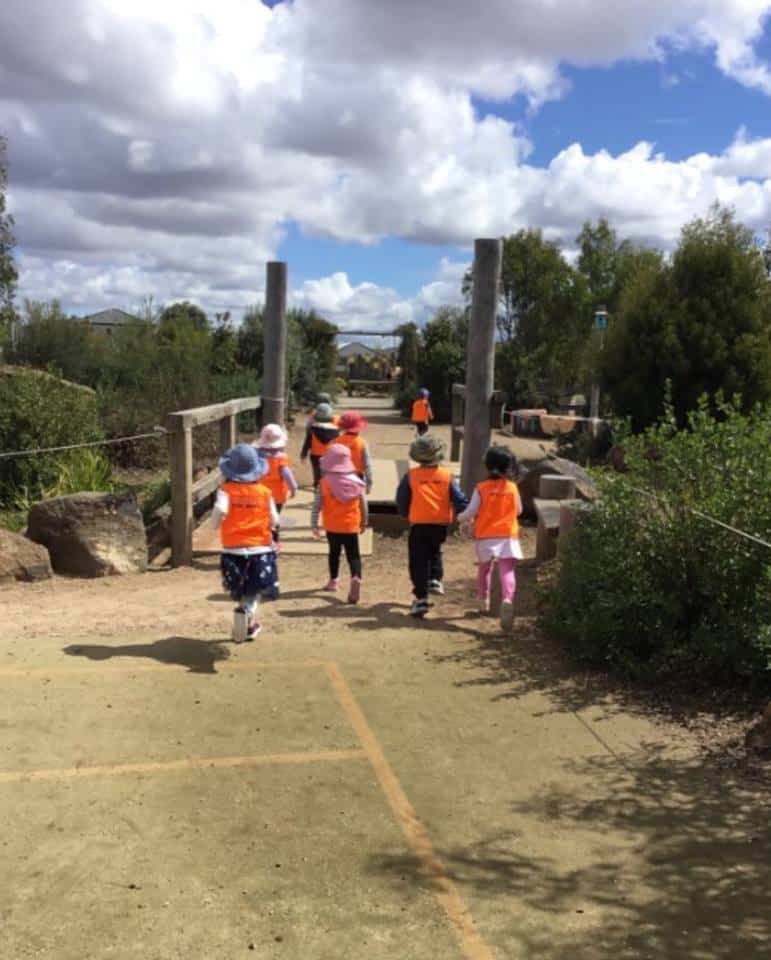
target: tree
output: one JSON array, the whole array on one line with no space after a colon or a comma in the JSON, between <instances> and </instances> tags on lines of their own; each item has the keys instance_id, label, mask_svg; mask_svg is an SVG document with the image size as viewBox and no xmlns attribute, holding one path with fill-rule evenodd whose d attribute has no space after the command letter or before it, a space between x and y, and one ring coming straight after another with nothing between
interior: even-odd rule
<instances>
[{"instance_id":1,"label":"tree","mask_svg":"<svg viewBox=\"0 0 771 960\"><path fill-rule=\"evenodd\" d=\"M432 407L439 420L449 420L451 413L451 389L453 383L465 383L466 373L466 355L468 323L466 310L445 306L439 308L422 331L419 360L419 383L431 391Z\"/></svg>"},{"instance_id":2,"label":"tree","mask_svg":"<svg viewBox=\"0 0 771 960\"><path fill-rule=\"evenodd\" d=\"M187 301L173 303L161 311L159 318L159 335L161 340L165 342L172 342L184 332L191 333L208 333L209 327L207 316L201 308Z\"/></svg>"},{"instance_id":3,"label":"tree","mask_svg":"<svg viewBox=\"0 0 771 960\"><path fill-rule=\"evenodd\" d=\"M11 322L16 318L14 303L18 275L13 257L14 238L13 233L14 219L6 210L7 175L6 156L6 140L0 135L0 348L6 338Z\"/></svg>"},{"instance_id":4,"label":"tree","mask_svg":"<svg viewBox=\"0 0 771 960\"><path fill-rule=\"evenodd\" d=\"M264 345L263 320L263 306L255 305L246 310L236 336L236 358L239 365L243 368L253 371L257 376L261 376L263 371Z\"/></svg>"},{"instance_id":5,"label":"tree","mask_svg":"<svg viewBox=\"0 0 771 960\"><path fill-rule=\"evenodd\" d=\"M610 328L603 364L604 377L617 413L630 416L635 429L641 429L655 421L663 410L666 385L671 380L672 400L677 421L682 425L702 393L714 398L718 393L741 398L741 406L746 412L756 404L771 399L771 292L760 253L756 250L751 232L737 221L732 210L715 205L705 218L697 218L684 227L671 264L651 261L641 264L627 283L620 300L618 314Z\"/></svg>"},{"instance_id":6,"label":"tree","mask_svg":"<svg viewBox=\"0 0 771 960\"><path fill-rule=\"evenodd\" d=\"M594 226L591 221L586 221L576 241L580 251L577 266L579 273L584 277L592 311L603 305L612 314L616 312L623 289L642 265L659 263L662 255L659 251L635 244L629 240L619 241L616 232L605 218L601 218Z\"/></svg>"},{"instance_id":7,"label":"tree","mask_svg":"<svg viewBox=\"0 0 771 960\"><path fill-rule=\"evenodd\" d=\"M102 338L93 332L88 325L79 319L67 316L62 310L59 301L54 300L49 303L25 300L23 317L18 329L16 346L10 354L11 362L54 371L65 379L96 388L104 363L104 344Z\"/></svg>"}]
</instances>

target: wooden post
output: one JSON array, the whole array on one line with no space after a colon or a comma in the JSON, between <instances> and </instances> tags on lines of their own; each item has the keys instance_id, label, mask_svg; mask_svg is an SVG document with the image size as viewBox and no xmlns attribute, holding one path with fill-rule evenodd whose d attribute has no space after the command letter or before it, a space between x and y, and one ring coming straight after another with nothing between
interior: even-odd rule
<instances>
[{"instance_id":1,"label":"wooden post","mask_svg":"<svg viewBox=\"0 0 771 960\"><path fill-rule=\"evenodd\" d=\"M476 484L484 475L483 458L491 437L490 413L494 382L494 355L496 323L502 256L502 244L500 239L476 239L475 244L472 302L467 348L465 414L461 476L461 487L470 496Z\"/></svg>"},{"instance_id":2,"label":"wooden post","mask_svg":"<svg viewBox=\"0 0 771 960\"><path fill-rule=\"evenodd\" d=\"M287 274L287 263L274 261L267 263L266 286L266 297L263 323L264 332L263 419L263 423L273 423L284 424L285 414L286 379L285 374L287 329L286 320Z\"/></svg>"},{"instance_id":3,"label":"wooden post","mask_svg":"<svg viewBox=\"0 0 771 960\"><path fill-rule=\"evenodd\" d=\"M192 441L192 429L174 421L174 415L170 415L167 422L169 433L169 443L172 522L171 539L171 562L174 567L190 565L192 561L193 514L192 491L193 484Z\"/></svg>"},{"instance_id":4,"label":"wooden post","mask_svg":"<svg viewBox=\"0 0 771 960\"><path fill-rule=\"evenodd\" d=\"M237 418L235 414L227 414L219 421L219 450L222 455L229 449L235 446L237 438Z\"/></svg>"},{"instance_id":5,"label":"wooden post","mask_svg":"<svg viewBox=\"0 0 771 960\"><path fill-rule=\"evenodd\" d=\"M461 449L461 433L457 428L462 427L464 421L463 408L464 404L463 397L463 389L462 385L453 384L451 398L451 446L450 461L455 462L460 461Z\"/></svg>"}]
</instances>

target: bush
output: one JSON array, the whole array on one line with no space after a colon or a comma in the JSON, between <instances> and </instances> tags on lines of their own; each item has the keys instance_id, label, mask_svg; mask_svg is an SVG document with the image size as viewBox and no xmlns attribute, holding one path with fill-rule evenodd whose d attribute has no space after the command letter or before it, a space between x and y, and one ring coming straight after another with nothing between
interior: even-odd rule
<instances>
[{"instance_id":1,"label":"bush","mask_svg":"<svg viewBox=\"0 0 771 960\"><path fill-rule=\"evenodd\" d=\"M714 678L749 678L771 681L771 551L705 519L711 517L771 542L771 410L757 410L749 416L718 400L719 419L704 397L688 419L688 429L678 431L671 406L661 424L624 443L628 473L600 480L604 498L579 526L566 548L555 584L542 613L542 625L548 632L570 645L579 657L640 676L687 670ZM655 499L639 491L652 491Z\"/></svg>"},{"instance_id":2,"label":"bush","mask_svg":"<svg viewBox=\"0 0 771 960\"><path fill-rule=\"evenodd\" d=\"M72 384L42 372L20 368L2 367L0 371L0 450L10 451L52 447L93 441L101 437L98 416L96 395L89 389ZM26 490L29 496L36 497L45 489L55 485L65 464L72 462L71 457L50 454L0 459L0 500L8 504L19 491Z\"/></svg>"}]
</instances>

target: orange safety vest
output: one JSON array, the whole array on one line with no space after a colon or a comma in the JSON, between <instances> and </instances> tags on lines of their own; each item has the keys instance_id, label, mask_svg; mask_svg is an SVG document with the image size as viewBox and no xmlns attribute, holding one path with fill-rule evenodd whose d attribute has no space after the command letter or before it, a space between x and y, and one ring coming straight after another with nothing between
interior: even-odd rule
<instances>
[{"instance_id":1,"label":"orange safety vest","mask_svg":"<svg viewBox=\"0 0 771 960\"><path fill-rule=\"evenodd\" d=\"M260 483L239 483L228 481L221 486L229 499L229 508L220 529L222 548L269 546L273 543L270 506L271 494L269 489Z\"/></svg>"},{"instance_id":2,"label":"orange safety vest","mask_svg":"<svg viewBox=\"0 0 771 960\"><path fill-rule=\"evenodd\" d=\"M334 437L325 443L318 439L315 433L312 433L311 438L311 444L310 451L311 455L321 457L327 452L332 443L338 442L339 437Z\"/></svg>"},{"instance_id":3,"label":"orange safety vest","mask_svg":"<svg viewBox=\"0 0 771 960\"><path fill-rule=\"evenodd\" d=\"M322 478L320 487L321 493L321 509L323 526L326 531L332 533L360 533L362 518L361 500L358 496L349 501L340 501L332 494L329 482L326 478Z\"/></svg>"},{"instance_id":4,"label":"orange safety vest","mask_svg":"<svg viewBox=\"0 0 771 960\"><path fill-rule=\"evenodd\" d=\"M476 539L497 538L517 538L519 529L518 515L521 511L521 502L519 492L515 483L504 478L482 481L477 488L482 503L474 524L474 535Z\"/></svg>"},{"instance_id":5,"label":"orange safety vest","mask_svg":"<svg viewBox=\"0 0 771 960\"><path fill-rule=\"evenodd\" d=\"M428 423L431 418L430 415L430 407L428 399L424 398L419 398L413 402L411 421L415 423Z\"/></svg>"},{"instance_id":6,"label":"orange safety vest","mask_svg":"<svg viewBox=\"0 0 771 960\"><path fill-rule=\"evenodd\" d=\"M335 442L349 448L356 473L364 475L364 451L367 444L360 435L346 433L338 437Z\"/></svg>"},{"instance_id":7,"label":"orange safety vest","mask_svg":"<svg viewBox=\"0 0 771 960\"><path fill-rule=\"evenodd\" d=\"M278 454L273 456L269 456L265 458L269 466L268 473L262 478L260 482L269 489L274 501L278 505L284 504L287 500L290 488L281 475L281 469L290 465L289 457L284 454Z\"/></svg>"},{"instance_id":8,"label":"orange safety vest","mask_svg":"<svg viewBox=\"0 0 771 960\"><path fill-rule=\"evenodd\" d=\"M409 472L409 481L411 493L409 520L411 524L450 524L453 519L453 511L450 493L452 474L448 468L426 466L413 468Z\"/></svg>"}]
</instances>

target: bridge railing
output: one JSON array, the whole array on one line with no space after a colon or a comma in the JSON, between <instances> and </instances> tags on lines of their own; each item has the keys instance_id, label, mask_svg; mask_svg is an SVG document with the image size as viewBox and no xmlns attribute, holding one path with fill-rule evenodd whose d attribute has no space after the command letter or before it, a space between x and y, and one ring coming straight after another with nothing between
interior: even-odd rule
<instances>
[{"instance_id":1,"label":"bridge railing","mask_svg":"<svg viewBox=\"0 0 771 960\"><path fill-rule=\"evenodd\" d=\"M171 499L171 566L191 565L193 556L194 504L211 495L221 482L220 470L214 470L197 482L193 482L193 430L198 427L217 422L219 426L219 449L222 454L236 443L237 433L237 418L240 413L262 409L262 397L247 397L167 414L166 423L169 447Z\"/></svg>"}]
</instances>

